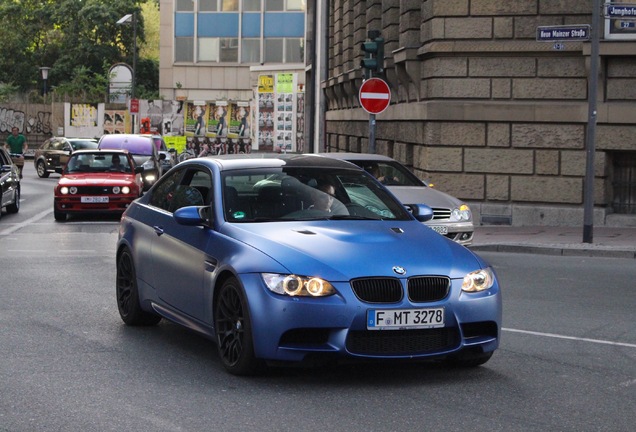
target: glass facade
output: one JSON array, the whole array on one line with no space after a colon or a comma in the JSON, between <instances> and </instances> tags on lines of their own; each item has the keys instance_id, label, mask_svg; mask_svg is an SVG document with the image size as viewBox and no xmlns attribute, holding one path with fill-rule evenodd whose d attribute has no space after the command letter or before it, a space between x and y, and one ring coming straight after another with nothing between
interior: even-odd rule
<instances>
[{"instance_id":1,"label":"glass facade","mask_svg":"<svg viewBox=\"0 0 636 432\"><path fill-rule=\"evenodd\" d=\"M305 7L305 0L175 0L174 33L174 63L183 63L271 64L304 63Z\"/></svg>"}]
</instances>

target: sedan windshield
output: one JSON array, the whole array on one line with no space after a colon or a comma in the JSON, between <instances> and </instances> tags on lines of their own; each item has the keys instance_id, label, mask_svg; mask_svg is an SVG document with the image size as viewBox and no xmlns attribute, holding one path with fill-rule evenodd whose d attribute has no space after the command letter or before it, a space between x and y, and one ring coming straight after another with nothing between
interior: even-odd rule
<instances>
[{"instance_id":1,"label":"sedan windshield","mask_svg":"<svg viewBox=\"0 0 636 432\"><path fill-rule=\"evenodd\" d=\"M224 198L223 202L226 219L231 222L257 222L270 221L351 219L356 220L408 220L410 217L404 206L397 201L376 181L365 173L360 171L305 168L284 168L280 170L227 172L224 176Z\"/></svg>"},{"instance_id":2,"label":"sedan windshield","mask_svg":"<svg viewBox=\"0 0 636 432\"><path fill-rule=\"evenodd\" d=\"M66 170L67 173L85 173L108 172L120 172L131 173L131 167L125 154L117 153L112 153L101 152L97 153L75 153L69 160Z\"/></svg>"}]
</instances>

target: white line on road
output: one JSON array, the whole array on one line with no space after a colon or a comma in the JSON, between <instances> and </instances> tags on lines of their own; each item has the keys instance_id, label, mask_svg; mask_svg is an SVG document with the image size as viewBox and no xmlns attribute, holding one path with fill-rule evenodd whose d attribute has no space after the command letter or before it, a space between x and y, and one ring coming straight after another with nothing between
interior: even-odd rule
<instances>
[{"instance_id":1,"label":"white line on road","mask_svg":"<svg viewBox=\"0 0 636 432\"><path fill-rule=\"evenodd\" d=\"M26 226L42 219L54 211L52 209L48 209L28 219L5 230L0 231L0 235L9 235Z\"/></svg>"},{"instance_id":2,"label":"white line on road","mask_svg":"<svg viewBox=\"0 0 636 432\"><path fill-rule=\"evenodd\" d=\"M502 328L503 332L504 331L527 334L531 335L563 339L579 341L602 344L627 347L632 348L636 348L636 344L633 344L618 342L602 340L576 337L547 333L530 331L515 329L506 328Z\"/></svg>"}]
</instances>

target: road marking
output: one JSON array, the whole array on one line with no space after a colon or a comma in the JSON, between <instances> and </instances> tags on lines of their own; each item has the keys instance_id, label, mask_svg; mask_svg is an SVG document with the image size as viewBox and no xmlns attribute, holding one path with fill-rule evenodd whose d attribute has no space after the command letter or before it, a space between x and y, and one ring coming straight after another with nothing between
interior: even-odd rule
<instances>
[{"instance_id":1,"label":"road marking","mask_svg":"<svg viewBox=\"0 0 636 432\"><path fill-rule=\"evenodd\" d=\"M531 335L547 337L570 340L573 340L586 342L609 345L627 347L632 348L636 348L636 344L633 344L618 342L602 340L576 337L547 333L530 331L515 329L506 328L502 328L503 332L504 331L527 334Z\"/></svg>"},{"instance_id":2,"label":"road marking","mask_svg":"<svg viewBox=\"0 0 636 432\"><path fill-rule=\"evenodd\" d=\"M12 227L0 232L0 235L6 235L11 234L28 225L38 221L42 219L54 211L52 209L48 209L28 219L21 223L17 224Z\"/></svg>"}]
</instances>

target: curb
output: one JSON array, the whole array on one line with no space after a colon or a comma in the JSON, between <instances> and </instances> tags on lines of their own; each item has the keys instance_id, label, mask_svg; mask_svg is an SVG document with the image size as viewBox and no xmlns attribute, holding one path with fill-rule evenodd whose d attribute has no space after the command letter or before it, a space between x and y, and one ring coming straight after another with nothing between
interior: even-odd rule
<instances>
[{"instance_id":1,"label":"curb","mask_svg":"<svg viewBox=\"0 0 636 432\"><path fill-rule=\"evenodd\" d=\"M565 247L557 245L519 245L494 244L490 245L471 245L468 248L474 251L514 253L527 253L547 255L566 256L602 257L609 258L613 258L636 259L636 250L621 250L609 248L587 248L576 245L575 247Z\"/></svg>"}]
</instances>

